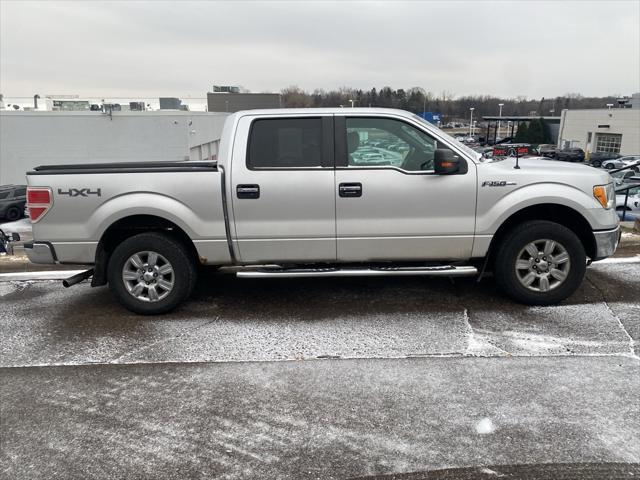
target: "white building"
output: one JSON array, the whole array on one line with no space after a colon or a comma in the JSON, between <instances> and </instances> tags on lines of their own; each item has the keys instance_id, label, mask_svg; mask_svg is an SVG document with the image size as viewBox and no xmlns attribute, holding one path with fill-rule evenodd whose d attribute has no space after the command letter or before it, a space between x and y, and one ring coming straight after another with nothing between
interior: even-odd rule
<instances>
[{"instance_id":1,"label":"white building","mask_svg":"<svg viewBox=\"0 0 640 480\"><path fill-rule=\"evenodd\" d=\"M558 148L581 148L586 152L618 153L624 155L640 154L640 108L611 108L609 109L568 110L562 110L558 141Z\"/></svg>"},{"instance_id":2,"label":"white building","mask_svg":"<svg viewBox=\"0 0 640 480\"><path fill-rule=\"evenodd\" d=\"M200 160L217 158L218 144L226 114L220 113L166 111L136 112L123 111L110 114L99 112L49 111L0 111L0 184L24 184L25 172L39 165L53 164L103 163L110 162Z\"/></svg>"}]
</instances>

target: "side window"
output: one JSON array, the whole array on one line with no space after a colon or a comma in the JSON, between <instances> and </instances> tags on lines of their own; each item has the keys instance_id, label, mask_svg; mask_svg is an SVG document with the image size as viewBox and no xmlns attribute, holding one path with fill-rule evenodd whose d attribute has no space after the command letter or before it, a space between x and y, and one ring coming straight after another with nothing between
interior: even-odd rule
<instances>
[{"instance_id":1,"label":"side window","mask_svg":"<svg viewBox=\"0 0 640 480\"><path fill-rule=\"evenodd\" d=\"M24 188L19 188L21 189L17 189L14 193L14 197L17 197L26 196L26 189Z\"/></svg>"},{"instance_id":2,"label":"side window","mask_svg":"<svg viewBox=\"0 0 640 480\"><path fill-rule=\"evenodd\" d=\"M322 118L291 118L289 119L260 119L253 122L250 132L247 160L247 167L251 169L270 168L293 168L316 167L322 166Z\"/></svg>"},{"instance_id":3,"label":"side window","mask_svg":"<svg viewBox=\"0 0 640 480\"><path fill-rule=\"evenodd\" d=\"M346 118L348 162L348 166L364 166L368 167L391 166L410 171L433 171L435 151L438 147L437 141L425 133L403 122L394 119L376 118L354 118Z\"/></svg>"},{"instance_id":4,"label":"side window","mask_svg":"<svg viewBox=\"0 0 640 480\"><path fill-rule=\"evenodd\" d=\"M0 192L0 200L6 199L10 196L9 195L10 192Z\"/></svg>"}]
</instances>

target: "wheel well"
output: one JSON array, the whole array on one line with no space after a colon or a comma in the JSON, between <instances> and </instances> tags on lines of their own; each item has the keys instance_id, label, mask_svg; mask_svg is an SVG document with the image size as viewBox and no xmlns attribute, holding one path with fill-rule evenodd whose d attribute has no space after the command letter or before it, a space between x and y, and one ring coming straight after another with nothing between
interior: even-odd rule
<instances>
[{"instance_id":1,"label":"wheel well","mask_svg":"<svg viewBox=\"0 0 640 480\"><path fill-rule=\"evenodd\" d=\"M569 207L558 204L539 204L533 206L527 207L513 214L503 222L493 237L489 249L488 260L490 261L497 247L506 234L514 227L524 222L534 220L546 220L561 224L574 232L583 244L587 257L594 258L596 254L596 245L594 236L591 227L585 218L577 211Z\"/></svg>"},{"instance_id":2,"label":"wheel well","mask_svg":"<svg viewBox=\"0 0 640 480\"><path fill-rule=\"evenodd\" d=\"M134 215L120 219L109 226L102 236L98 244L94 269L94 275L92 281L92 286L104 285L107 283L106 272L107 265L111 254L118 245L128 238L143 232L154 231L158 231L168 235L182 243L195 261L199 259L197 251L190 237L178 226L172 222L163 218L151 215Z\"/></svg>"}]
</instances>

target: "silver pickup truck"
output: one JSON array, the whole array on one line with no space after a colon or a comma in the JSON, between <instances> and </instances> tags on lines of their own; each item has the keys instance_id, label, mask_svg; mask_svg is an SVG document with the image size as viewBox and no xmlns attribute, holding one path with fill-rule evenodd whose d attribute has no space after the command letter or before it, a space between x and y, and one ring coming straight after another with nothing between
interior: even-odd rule
<instances>
[{"instance_id":1,"label":"silver pickup truck","mask_svg":"<svg viewBox=\"0 0 640 480\"><path fill-rule=\"evenodd\" d=\"M36 263L91 264L94 268L67 281L68 285L92 276L92 286L109 285L115 296L126 308L145 315L170 311L187 298L194 288L199 264L233 268L239 277L373 276L422 275L453 277L492 273L500 287L511 297L526 304L552 304L567 298L581 285L588 263L613 255L620 237L612 179L607 173L590 167L539 159L487 160L420 118L398 109L332 109L253 110L230 115L223 130L217 162L175 162L41 166L28 173L28 209L33 225L34 242L25 246L30 260Z\"/></svg>"}]
</instances>

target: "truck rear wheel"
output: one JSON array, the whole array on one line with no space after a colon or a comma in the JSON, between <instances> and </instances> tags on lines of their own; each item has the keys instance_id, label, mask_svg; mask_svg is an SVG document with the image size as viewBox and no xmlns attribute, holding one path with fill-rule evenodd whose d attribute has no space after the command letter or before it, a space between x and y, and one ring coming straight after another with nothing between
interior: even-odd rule
<instances>
[{"instance_id":1,"label":"truck rear wheel","mask_svg":"<svg viewBox=\"0 0 640 480\"><path fill-rule=\"evenodd\" d=\"M522 303L532 305L547 305L557 303L565 299L575 292L582 282L586 271L586 255L583 245L574 232L563 226L549 221L530 221L519 225L508 233L498 249L494 264L494 272L497 283L506 294Z\"/></svg>"},{"instance_id":2,"label":"truck rear wheel","mask_svg":"<svg viewBox=\"0 0 640 480\"><path fill-rule=\"evenodd\" d=\"M125 240L112 252L107 269L107 275L110 288L117 299L124 307L135 313L146 315L166 313L174 309L189 296L195 284L197 271L194 262L186 248L179 242L164 234L155 232L149 232L136 235Z\"/></svg>"}]
</instances>

